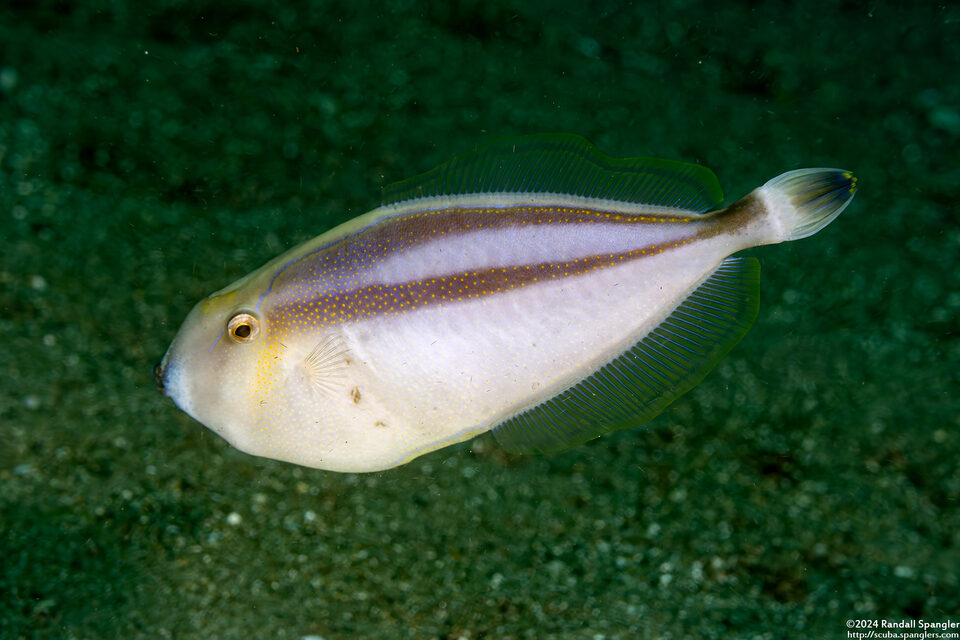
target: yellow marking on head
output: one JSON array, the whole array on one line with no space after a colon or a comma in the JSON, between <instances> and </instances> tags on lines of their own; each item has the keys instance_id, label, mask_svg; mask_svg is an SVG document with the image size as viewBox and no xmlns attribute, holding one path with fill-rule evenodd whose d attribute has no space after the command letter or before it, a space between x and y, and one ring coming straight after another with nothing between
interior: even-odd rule
<instances>
[{"instance_id":1,"label":"yellow marking on head","mask_svg":"<svg viewBox=\"0 0 960 640\"><path fill-rule=\"evenodd\" d=\"M200 309L205 313L209 313L235 306L237 295L236 289L222 294L214 294L206 298L200 302Z\"/></svg>"}]
</instances>

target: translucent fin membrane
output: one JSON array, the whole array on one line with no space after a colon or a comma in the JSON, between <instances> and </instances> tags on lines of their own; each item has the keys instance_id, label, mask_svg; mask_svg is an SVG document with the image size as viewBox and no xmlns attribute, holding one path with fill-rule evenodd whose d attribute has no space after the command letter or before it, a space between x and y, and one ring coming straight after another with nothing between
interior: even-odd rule
<instances>
[{"instance_id":1,"label":"translucent fin membrane","mask_svg":"<svg viewBox=\"0 0 960 640\"><path fill-rule=\"evenodd\" d=\"M699 383L726 353L742 338L754 321L758 312L759 262L751 258L727 258L658 326L623 354L582 381L547 401L509 419L494 428L493 433L503 448L515 453L537 453L561 450L597 437L607 432L645 423L653 418L678 397Z\"/></svg>"},{"instance_id":2,"label":"translucent fin membrane","mask_svg":"<svg viewBox=\"0 0 960 640\"><path fill-rule=\"evenodd\" d=\"M546 134L497 140L457 157L422 175L387 187L384 192L383 205L428 197L486 193L551 193L678 208L702 213L716 207L722 199L722 192L716 177L710 169L699 165L649 158L616 159L604 154L583 137L567 134Z\"/></svg>"},{"instance_id":3,"label":"translucent fin membrane","mask_svg":"<svg viewBox=\"0 0 960 640\"><path fill-rule=\"evenodd\" d=\"M836 169L815 168L791 171L783 174L767 182L763 188L779 192L783 196L795 207L795 211L783 213L791 218L790 234L787 239L792 240L804 238L814 234L832 222L846 207L852 199L856 191L857 178L848 171Z\"/></svg>"}]
</instances>

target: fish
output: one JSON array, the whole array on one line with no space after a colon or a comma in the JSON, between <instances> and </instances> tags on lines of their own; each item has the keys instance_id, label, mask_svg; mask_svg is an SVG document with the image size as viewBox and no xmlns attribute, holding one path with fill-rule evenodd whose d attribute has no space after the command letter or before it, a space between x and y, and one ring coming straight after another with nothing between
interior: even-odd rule
<instances>
[{"instance_id":1,"label":"fish","mask_svg":"<svg viewBox=\"0 0 960 640\"><path fill-rule=\"evenodd\" d=\"M391 469L422 455L488 432L510 453L557 452L613 431L646 423L698 383L739 342L759 313L759 266L756 258L733 255L747 248L809 237L831 223L853 199L858 179L848 170L818 168L787 171L725 207L716 174L701 165L654 158L613 158L575 134L542 134L491 141L419 176L384 189L382 205L301 244L194 305L154 372L157 385L178 407L243 452L323 470L360 473Z\"/></svg>"}]
</instances>

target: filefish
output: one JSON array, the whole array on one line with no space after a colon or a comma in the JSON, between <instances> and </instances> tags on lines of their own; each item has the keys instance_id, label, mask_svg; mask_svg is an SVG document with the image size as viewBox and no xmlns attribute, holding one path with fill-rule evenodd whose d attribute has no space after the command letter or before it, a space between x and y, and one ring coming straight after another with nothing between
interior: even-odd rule
<instances>
[{"instance_id":1,"label":"filefish","mask_svg":"<svg viewBox=\"0 0 960 640\"><path fill-rule=\"evenodd\" d=\"M617 429L644 424L700 381L746 332L758 313L759 265L755 258L733 256L742 249L810 237L834 220L853 198L857 179L846 170L818 168L786 172L724 208L716 175L704 166L660 159L610 157L579 136L552 133L491 142L415 178L385 189L383 205L292 249L193 307L154 373L159 388L184 411L246 453L343 473L392 469L426 453L491 431L503 448L515 453L556 452Z\"/></svg>"}]
</instances>

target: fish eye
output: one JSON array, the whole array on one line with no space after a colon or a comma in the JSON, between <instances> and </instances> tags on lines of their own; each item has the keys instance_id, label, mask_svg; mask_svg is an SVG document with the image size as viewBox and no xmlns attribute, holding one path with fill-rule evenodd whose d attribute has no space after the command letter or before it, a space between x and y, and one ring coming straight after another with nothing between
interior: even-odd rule
<instances>
[{"instance_id":1,"label":"fish eye","mask_svg":"<svg viewBox=\"0 0 960 640\"><path fill-rule=\"evenodd\" d=\"M234 315L227 323L227 333L232 340L237 343L247 343L253 341L258 336L260 329L260 324L258 319L249 313L241 312Z\"/></svg>"}]
</instances>

